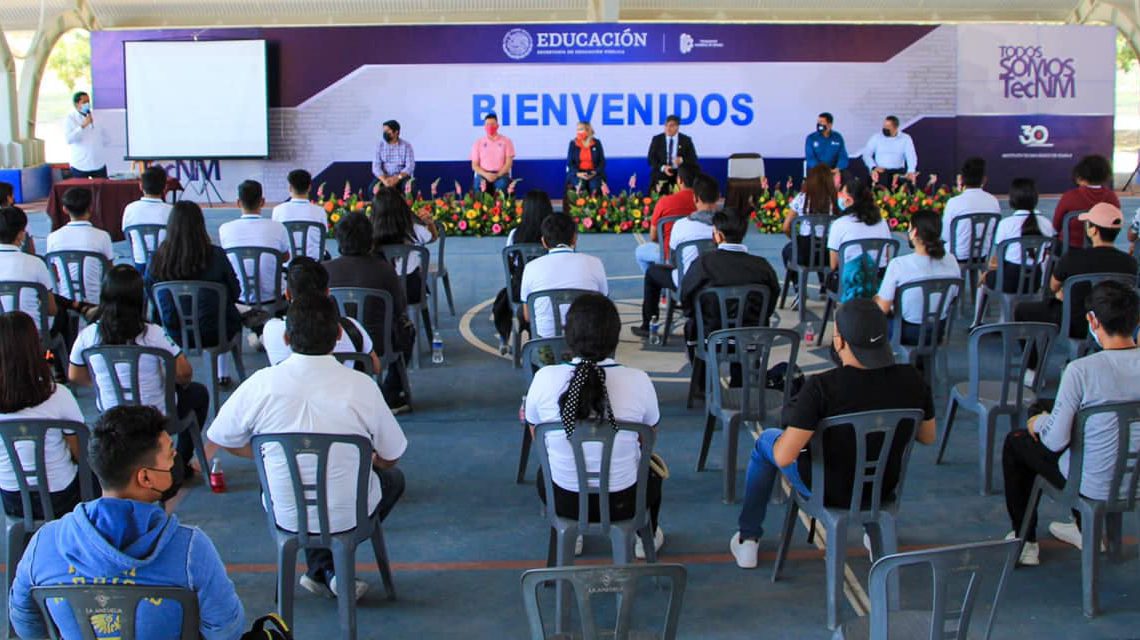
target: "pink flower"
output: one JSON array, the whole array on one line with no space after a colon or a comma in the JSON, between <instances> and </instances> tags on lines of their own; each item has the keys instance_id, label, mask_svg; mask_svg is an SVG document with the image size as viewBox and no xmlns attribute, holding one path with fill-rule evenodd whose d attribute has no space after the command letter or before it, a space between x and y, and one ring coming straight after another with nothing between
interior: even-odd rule
<instances>
[{"instance_id":1,"label":"pink flower","mask_svg":"<svg viewBox=\"0 0 1140 640\"><path fill-rule=\"evenodd\" d=\"M890 218L888 222L889 222L889 227L893 229L894 228L898 226L899 222L900 221L896 218Z\"/></svg>"},{"instance_id":2,"label":"pink flower","mask_svg":"<svg viewBox=\"0 0 1140 640\"><path fill-rule=\"evenodd\" d=\"M344 200L350 198L352 194L350 182L346 181L343 196Z\"/></svg>"},{"instance_id":3,"label":"pink flower","mask_svg":"<svg viewBox=\"0 0 1140 640\"><path fill-rule=\"evenodd\" d=\"M456 197L461 197L462 195L462 190L459 182L455 180L454 184Z\"/></svg>"},{"instance_id":4,"label":"pink flower","mask_svg":"<svg viewBox=\"0 0 1140 640\"><path fill-rule=\"evenodd\" d=\"M324 190L325 184L323 183L318 187L317 194L317 198L319 199L323 199L324 197Z\"/></svg>"},{"instance_id":5,"label":"pink flower","mask_svg":"<svg viewBox=\"0 0 1140 640\"><path fill-rule=\"evenodd\" d=\"M404 192L406 195L410 195L412 191L412 180L408 179L405 183Z\"/></svg>"},{"instance_id":6,"label":"pink flower","mask_svg":"<svg viewBox=\"0 0 1140 640\"><path fill-rule=\"evenodd\" d=\"M761 178L761 186L763 190L767 191L769 188L769 183L767 178L766 176Z\"/></svg>"},{"instance_id":7,"label":"pink flower","mask_svg":"<svg viewBox=\"0 0 1140 640\"><path fill-rule=\"evenodd\" d=\"M511 180L508 186L507 193L509 195L514 195L516 188L517 184L523 179L517 178L512 180Z\"/></svg>"},{"instance_id":8,"label":"pink flower","mask_svg":"<svg viewBox=\"0 0 1140 640\"><path fill-rule=\"evenodd\" d=\"M635 172L630 177L628 185L631 192L636 189L636 180L637 176Z\"/></svg>"},{"instance_id":9,"label":"pink flower","mask_svg":"<svg viewBox=\"0 0 1140 640\"><path fill-rule=\"evenodd\" d=\"M438 178L431 183L430 192L431 198L435 198L438 192L438 186L442 178Z\"/></svg>"},{"instance_id":10,"label":"pink flower","mask_svg":"<svg viewBox=\"0 0 1140 640\"><path fill-rule=\"evenodd\" d=\"M460 220L458 224L458 229L462 231L462 230L466 230L468 226L466 220Z\"/></svg>"},{"instance_id":11,"label":"pink flower","mask_svg":"<svg viewBox=\"0 0 1140 640\"><path fill-rule=\"evenodd\" d=\"M601 188L601 192L603 196L609 196L610 194L610 190L607 184L603 182Z\"/></svg>"},{"instance_id":12,"label":"pink flower","mask_svg":"<svg viewBox=\"0 0 1140 640\"><path fill-rule=\"evenodd\" d=\"M502 226L497 223L492 225L492 232L497 235L501 233L502 231Z\"/></svg>"},{"instance_id":13,"label":"pink flower","mask_svg":"<svg viewBox=\"0 0 1140 640\"><path fill-rule=\"evenodd\" d=\"M594 223L593 219L588 217L582 221L583 226L587 229L589 229L593 227Z\"/></svg>"}]
</instances>

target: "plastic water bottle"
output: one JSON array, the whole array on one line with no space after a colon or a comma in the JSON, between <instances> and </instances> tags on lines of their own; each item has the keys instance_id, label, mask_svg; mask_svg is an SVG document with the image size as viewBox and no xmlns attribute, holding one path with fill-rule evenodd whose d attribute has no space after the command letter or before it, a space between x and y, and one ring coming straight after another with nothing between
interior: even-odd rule
<instances>
[{"instance_id":1,"label":"plastic water bottle","mask_svg":"<svg viewBox=\"0 0 1140 640\"><path fill-rule=\"evenodd\" d=\"M209 484L212 492L217 493L225 493L226 487L224 473L219 459L215 457L212 461L209 474Z\"/></svg>"},{"instance_id":2,"label":"plastic water bottle","mask_svg":"<svg viewBox=\"0 0 1140 640\"><path fill-rule=\"evenodd\" d=\"M650 345L660 345L662 341L660 333L660 324L657 318L653 318L650 325Z\"/></svg>"},{"instance_id":3,"label":"plastic water bottle","mask_svg":"<svg viewBox=\"0 0 1140 640\"><path fill-rule=\"evenodd\" d=\"M444 363L443 346L443 342L439 331L434 331L432 339L432 363L438 365Z\"/></svg>"},{"instance_id":4,"label":"plastic water bottle","mask_svg":"<svg viewBox=\"0 0 1140 640\"><path fill-rule=\"evenodd\" d=\"M807 343L811 343L815 342L816 338L815 330L813 323L808 322L806 325L804 331L804 341Z\"/></svg>"}]
</instances>

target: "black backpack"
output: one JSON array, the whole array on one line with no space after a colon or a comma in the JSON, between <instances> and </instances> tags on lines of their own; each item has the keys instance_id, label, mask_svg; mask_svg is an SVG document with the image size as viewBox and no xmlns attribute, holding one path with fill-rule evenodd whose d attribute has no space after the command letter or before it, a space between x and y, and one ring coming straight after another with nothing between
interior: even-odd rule
<instances>
[{"instance_id":1,"label":"black backpack","mask_svg":"<svg viewBox=\"0 0 1140 640\"><path fill-rule=\"evenodd\" d=\"M288 627L277 613L271 613L257 619L253 624L250 630L241 636L241 640L293 640L293 635Z\"/></svg>"}]
</instances>

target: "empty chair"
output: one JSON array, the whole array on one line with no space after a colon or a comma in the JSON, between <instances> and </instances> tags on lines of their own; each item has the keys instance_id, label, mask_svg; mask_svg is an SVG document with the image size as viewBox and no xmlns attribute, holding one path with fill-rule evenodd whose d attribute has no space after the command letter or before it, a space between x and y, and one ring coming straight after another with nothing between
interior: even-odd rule
<instances>
[{"instance_id":1,"label":"empty chair","mask_svg":"<svg viewBox=\"0 0 1140 640\"><path fill-rule=\"evenodd\" d=\"M784 308L788 292L792 284L794 275L799 295L799 325L806 321L806 287L810 273L825 274L830 268L827 248L829 227L836 217L828 215L800 215L793 219L791 225L791 258L787 265L787 270L779 304L780 308Z\"/></svg>"},{"instance_id":2,"label":"empty chair","mask_svg":"<svg viewBox=\"0 0 1140 640\"><path fill-rule=\"evenodd\" d=\"M287 231L290 248L290 258L305 256L321 262L326 252L327 227L320 222L295 220L282 223Z\"/></svg>"},{"instance_id":3,"label":"empty chair","mask_svg":"<svg viewBox=\"0 0 1140 640\"><path fill-rule=\"evenodd\" d=\"M1050 263L1053 244L1052 238L1040 236L1023 236L1004 240L995 247L991 260L997 263L993 284L984 281L978 292L979 298L975 315L975 325L984 318L991 296L1000 296L1001 308L1000 322L1010 322L1013 318L1013 310L1019 302L1037 299L1040 295L1048 274L1042 269ZM1020 260L1012 261L1007 258L1012 254L1020 254Z\"/></svg>"},{"instance_id":4,"label":"empty chair","mask_svg":"<svg viewBox=\"0 0 1140 640\"><path fill-rule=\"evenodd\" d=\"M891 319L891 346L894 353L910 364L922 363L922 369L928 385L933 388L934 374L940 349L948 344L958 299L963 287L963 281L958 278L938 278L912 282L899 286L895 295L895 312ZM920 298L922 322L917 323L917 335L904 336L904 313L910 310L906 303L910 291L918 292Z\"/></svg>"},{"instance_id":5,"label":"empty chair","mask_svg":"<svg viewBox=\"0 0 1140 640\"><path fill-rule=\"evenodd\" d=\"M978 286L979 274L987 270L990 258L990 251L996 227L1001 218L999 213L971 213L956 217L951 224L948 253L957 257L961 271L961 275L968 285L970 294L974 294Z\"/></svg>"},{"instance_id":6,"label":"empty chair","mask_svg":"<svg viewBox=\"0 0 1140 640\"><path fill-rule=\"evenodd\" d=\"M428 272L428 285L431 297L431 311L432 317L439 318L438 305L439 284L442 283L450 314L455 317L455 309L449 275L445 262L445 253L446 233L441 225L437 229L438 235L436 241L438 245L436 262L429 265Z\"/></svg>"},{"instance_id":7,"label":"empty chair","mask_svg":"<svg viewBox=\"0 0 1140 640\"><path fill-rule=\"evenodd\" d=\"M135 224L125 228L124 233L130 242L135 256L144 258L143 265L149 265L154 252L165 237L166 224Z\"/></svg>"},{"instance_id":8,"label":"empty chair","mask_svg":"<svg viewBox=\"0 0 1140 640\"><path fill-rule=\"evenodd\" d=\"M523 348L522 359L528 384L533 380L534 373L543 366L570 361L572 357L564 337L538 338L529 340ZM532 440L529 426L525 419L521 419L522 439L518 468L516 476L516 483L524 483Z\"/></svg>"},{"instance_id":9,"label":"empty chair","mask_svg":"<svg viewBox=\"0 0 1140 640\"><path fill-rule=\"evenodd\" d=\"M1035 401L1044 376L1037 376L1032 387L1028 388L1023 384L1031 352L1047 353L1057 333L1057 326L1045 323L999 323L976 328L970 333L968 345L968 381L954 385L951 389L945 420L939 439L936 463L941 463L957 411L960 407L977 414L978 421L980 494L985 495L991 491L993 443L998 418L1006 415L1015 429L1026 423L1028 405ZM992 366L984 368L983 358ZM997 343L995 355L994 350L993 342Z\"/></svg>"},{"instance_id":10,"label":"empty chair","mask_svg":"<svg viewBox=\"0 0 1140 640\"><path fill-rule=\"evenodd\" d=\"M225 252L229 258L240 283L244 299L240 303L273 315L280 312L287 304L282 295L283 276L285 260L285 254L272 248L253 246L226 247Z\"/></svg>"},{"instance_id":11,"label":"empty chair","mask_svg":"<svg viewBox=\"0 0 1140 640\"><path fill-rule=\"evenodd\" d=\"M716 243L711 239L702 239L682 242L670 253L670 261L674 268L675 281L679 283L684 280L686 262L685 257L689 252L695 251L697 255L687 261L690 265L699 255L716 250ZM672 331L674 313L681 306L680 291L679 287L665 289L667 297L666 313L661 335L661 345L665 346Z\"/></svg>"},{"instance_id":12,"label":"empty chair","mask_svg":"<svg viewBox=\"0 0 1140 640\"><path fill-rule=\"evenodd\" d=\"M192 590L174 587L100 584L96 585L68 585L36 587L32 589L32 594L46 621L51 640L61 640L61 631L54 617L65 610L69 612L71 621L85 621L78 628L81 640L96 640L110 632L122 640L140 640L147 637L147 627L137 625L136 616L140 607L152 607L154 602L171 601L176 603L181 612L179 640L199 640L199 596Z\"/></svg>"},{"instance_id":13,"label":"empty chair","mask_svg":"<svg viewBox=\"0 0 1140 640\"><path fill-rule=\"evenodd\" d=\"M383 290L348 287L332 287L329 294L336 304L340 316L354 319L374 335L381 338L380 345L376 349L380 360L381 370L373 373L378 377L385 375L396 375L404 392L404 399L409 406L413 400L404 353L396 350L393 341L394 321L394 303L390 293ZM380 309L381 322L379 328L365 320L373 321L376 307ZM372 368L371 358L368 358L368 369Z\"/></svg>"},{"instance_id":14,"label":"empty chair","mask_svg":"<svg viewBox=\"0 0 1140 640\"><path fill-rule=\"evenodd\" d=\"M417 334L421 332L427 338L424 342L430 345L432 339L431 320L427 304L427 279L423 275L426 268L420 265L430 265L430 253L425 247L411 244L387 244L378 249L393 266L404 288L408 315L416 327ZM418 345L413 347L412 364L414 368L420 368L420 352L424 343L417 341Z\"/></svg>"},{"instance_id":15,"label":"empty chair","mask_svg":"<svg viewBox=\"0 0 1140 640\"><path fill-rule=\"evenodd\" d=\"M828 290L826 303L820 329L817 335L816 345L821 345L831 316L836 306L857 293L847 290L852 279L850 275L845 273L848 269L859 268L865 271L870 268L884 269L889 261L898 255L900 242L896 239L864 238L842 242L837 251L839 258L838 268L834 272L837 278L835 291ZM877 290L877 284L870 289Z\"/></svg>"},{"instance_id":16,"label":"empty chair","mask_svg":"<svg viewBox=\"0 0 1140 640\"><path fill-rule=\"evenodd\" d=\"M505 247L502 251L502 258L508 299L512 307L512 327L510 336L513 362L516 369L521 365L521 323L516 310L527 302L519 296L522 272L528 262L547 254L547 249L540 243L519 243Z\"/></svg>"},{"instance_id":17,"label":"empty chair","mask_svg":"<svg viewBox=\"0 0 1140 640\"><path fill-rule=\"evenodd\" d=\"M990 639L1002 593L1012 571L1019 540L1003 540L957 545L890 555L879 559L872 565L869 579L870 615L846 622L834 635L832 640L885 640L897 638L940 640L974 638ZM908 574L918 573L925 583L931 585L930 607L901 609L890 606L892 585L904 571ZM985 608L979 613L985 616L984 620L974 614L980 605Z\"/></svg>"}]
</instances>

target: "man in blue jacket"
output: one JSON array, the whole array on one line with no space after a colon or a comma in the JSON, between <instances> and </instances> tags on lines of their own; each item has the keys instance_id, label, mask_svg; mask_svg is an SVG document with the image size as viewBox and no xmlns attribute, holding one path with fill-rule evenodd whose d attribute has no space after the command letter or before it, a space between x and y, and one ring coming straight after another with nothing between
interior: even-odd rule
<instances>
[{"instance_id":1,"label":"man in blue jacket","mask_svg":"<svg viewBox=\"0 0 1140 640\"><path fill-rule=\"evenodd\" d=\"M137 584L186 588L198 594L201 636L206 640L239 640L245 625L244 611L215 547L205 534L196 528L185 526L155 502L172 498L182 484L184 464L177 460L171 437L164 431L165 417L152 406L119 406L104 413L94 428L89 449L90 462L104 489L104 497L78 505L73 512L43 526L31 540L19 564L9 600L9 618L20 638L46 638L45 623L31 595L32 587L65 584ZM181 621L177 603L145 599L138 609L136 628L143 638L178 639ZM49 603L52 617L65 639L81 637L76 623L66 603ZM121 621L112 619L95 630L99 638L119 638Z\"/></svg>"},{"instance_id":2,"label":"man in blue jacket","mask_svg":"<svg viewBox=\"0 0 1140 640\"><path fill-rule=\"evenodd\" d=\"M808 135L805 141L805 153L806 169L805 174L818 164L823 164L836 171L844 171L848 166L848 155L843 137L837 132L833 130L833 115L827 111L818 115L816 131Z\"/></svg>"}]
</instances>

